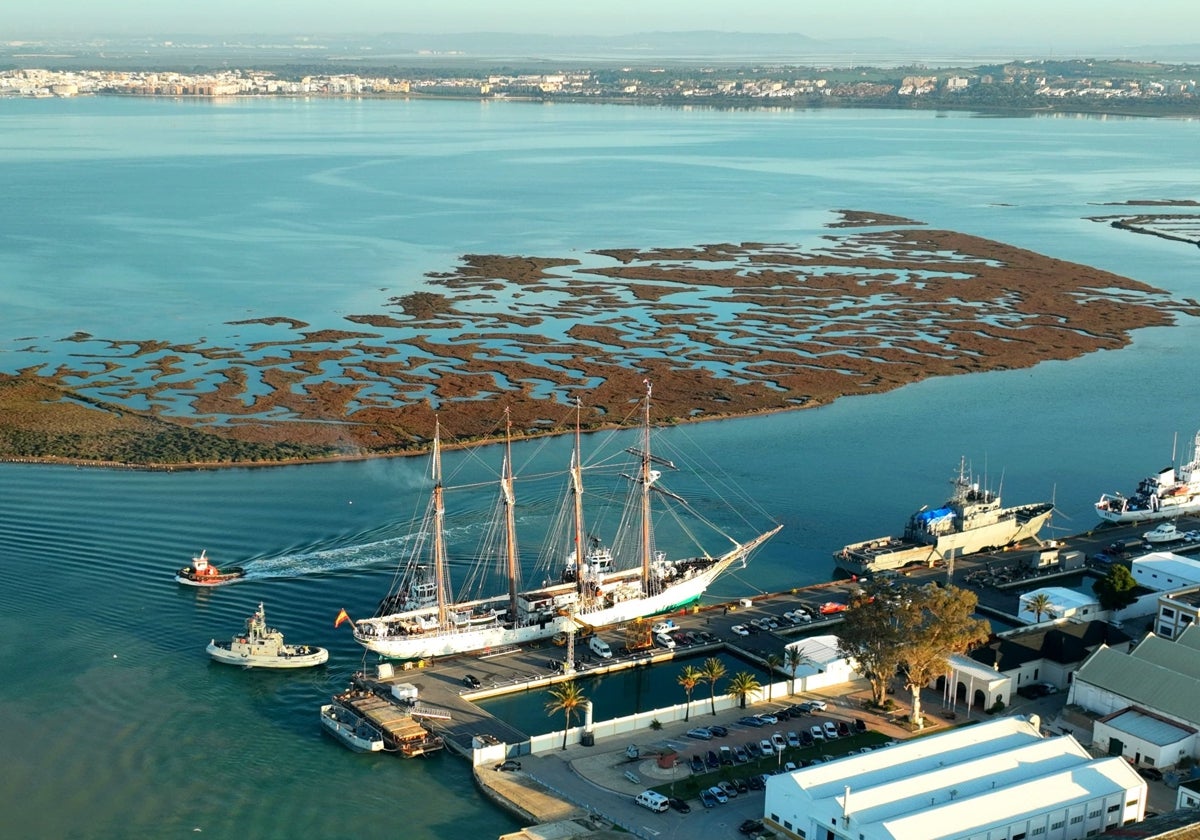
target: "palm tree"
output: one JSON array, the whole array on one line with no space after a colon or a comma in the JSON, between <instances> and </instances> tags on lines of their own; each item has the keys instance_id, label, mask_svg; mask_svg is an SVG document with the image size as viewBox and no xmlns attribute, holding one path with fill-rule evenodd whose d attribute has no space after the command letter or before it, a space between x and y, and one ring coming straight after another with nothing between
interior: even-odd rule
<instances>
[{"instance_id":1,"label":"palm tree","mask_svg":"<svg viewBox=\"0 0 1200 840\"><path fill-rule=\"evenodd\" d=\"M723 663L715 657L705 660L702 670L704 680L708 682L710 686L710 694L711 712L715 716L715 688L717 681L726 676L726 669Z\"/></svg>"},{"instance_id":2,"label":"palm tree","mask_svg":"<svg viewBox=\"0 0 1200 840\"><path fill-rule=\"evenodd\" d=\"M739 701L740 709L746 709L748 695L760 691L762 687L755 675L749 672L739 672L732 677L728 693Z\"/></svg>"},{"instance_id":3,"label":"palm tree","mask_svg":"<svg viewBox=\"0 0 1200 840\"><path fill-rule=\"evenodd\" d=\"M690 706L692 699L692 693L695 687L705 679L704 673L693 665L686 665L680 674L677 681L685 691L687 699L687 703L685 711L685 723L690 719Z\"/></svg>"},{"instance_id":4,"label":"palm tree","mask_svg":"<svg viewBox=\"0 0 1200 840\"><path fill-rule=\"evenodd\" d=\"M784 662L785 666L790 672L792 685L790 691L791 695L795 693L795 685L796 673L798 669L804 662L804 657L799 647L787 646L784 652Z\"/></svg>"},{"instance_id":5,"label":"palm tree","mask_svg":"<svg viewBox=\"0 0 1200 840\"><path fill-rule=\"evenodd\" d=\"M588 699L583 695L581 687L573 681L568 681L552 689L548 692L552 698L546 704L547 714L554 714L560 711L565 712L566 725L564 731L563 744L561 749L565 750L567 745L567 737L571 725L573 714L580 709Z\"/></svg>"},{"instance_id":6,"label":"palm tree","mask_svg":"<svg viewBox=\"0 0 1200 840\"><path fill-rule=\"evenodd\" d=\"M768 700L773 700L773 692L774 674L783 661L778 654L772 653L764 657L767 675Z\"/></svg>"},{"instance_id":7,"label":"palm tree","mask_svg":"<svg viewBox=\"0 0 1200 840\"><path fill-rule=\"evenodd\" d=\"M1035 621L1040 623L1042 615L1045 614L1049 617L1053 618L1053 606L1051 596L1044 592L1038 592L1027 599L1025 603L1026 609L1035 613Z\"/></svg>"}]
</instances>

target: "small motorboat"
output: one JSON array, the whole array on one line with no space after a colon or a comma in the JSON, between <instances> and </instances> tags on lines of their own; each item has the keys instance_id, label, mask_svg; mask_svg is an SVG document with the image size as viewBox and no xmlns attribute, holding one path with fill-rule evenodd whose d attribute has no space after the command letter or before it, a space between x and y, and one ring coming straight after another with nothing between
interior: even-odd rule
<instances>
[{"instance_id":1,"label":"small motorboat","mask_svg":"<svg viewBox=\"0 0 1200 840\"><path fill-rule=\"evenodd\" d=\"M215 661L250 668L304 668L324 664L328 659L328 649L306 645L289 645L284 643L283 635L276 629L267 627L264 606L260 603L255 613L246 620L246 629L244 634L236 636L229 642L211 641L206 650Z\"/></svg>"},{"instance_id":2,"label":"small motorboat","mask_svg":"<svg viewBox=\"0 0 1200 840\"><path fill-rule=\"evenodd\" d=\"M1174 523L1168 522L1159 525L1155 528L1143 534L1143 539L1151 544L1172 542L1184 539L1184 534L1178 530Z\"/></svg>"},{"instance_id":3,"label":"small motorboat","mask_svg":"<svg viewBox=\"0 0 1200 840\"><path fill-rule=\"evenodd\" d=\"M175 580L181 584L195 586L213 586L226 584L245 576L245 570L241 567L228 567L222 571L208 561L205 550L198 556L192 558L192 565L180 569L175 576Z\"/></svg>"},{"instance_id":4,"label":"small motorboat","mask_svg":"<svg viewBox=\"0 0 1200 840\"><path fill-rule=\"evenodd\" d=\"M321 723L326 730L348 748L357 752L377 752L385 749L385 740L382 731L351 709L338 703L331 703L320 706Z\"/></svg>"}]
</instances>

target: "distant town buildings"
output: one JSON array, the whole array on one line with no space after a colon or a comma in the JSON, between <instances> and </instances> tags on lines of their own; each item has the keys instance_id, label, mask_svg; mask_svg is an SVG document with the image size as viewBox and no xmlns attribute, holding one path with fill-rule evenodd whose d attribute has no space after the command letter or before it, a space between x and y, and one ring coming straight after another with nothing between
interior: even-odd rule
<instances>
[{"instance_id":1,"label":"distant town buildings","mask_svg":"<svg viewBox=\"0 0 1200 840\"><path fill-rule=\"evenodd\" d=\"M618 72L582 70L567 72L408 77L357 74L311 75L290 79L269 71L234 69L202 73L158 71L13 69L0 71L0 97L65 97L99 95L226 97L231 96L443 96L447 97L662 101L702 100L712 102L810 103L825 99L850 101L929 97L971 97L975 91L1008 88L1040 100L1157 99L1195 95L1195 80L1164 79L1160 81L1084 77L1051 79L1035 70L1015 63L999 74L962 71L906 75L893 82L867 79L847 81L845 72L799 78L787 75L755 77L733 72L734 78L720 78L720 71L709 69L668 73L662 70L626 68Z\"/></svg>"}]
</instances>

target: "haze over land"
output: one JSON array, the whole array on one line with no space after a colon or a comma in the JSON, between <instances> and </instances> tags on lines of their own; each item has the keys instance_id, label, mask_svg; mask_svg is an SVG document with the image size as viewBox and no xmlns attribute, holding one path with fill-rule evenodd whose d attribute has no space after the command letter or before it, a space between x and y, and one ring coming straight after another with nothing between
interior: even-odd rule
<instances>
[{"instance_id":1,"label":"haze over land","mask_svg":"<svg viewBox=\"0 0 1200 840\"><path fill-rule=\"evenodd\" d=\"M1189 34L1200 31L1200 6L1159 0L1143 3L1067 0L1051 4L1022 0L984 6L944 0L920 0L905 4L874 0L814 8L781 0L768 0L748 6L668 0L648 4L626 0L600 4L567 4L529 0L498 4L475 0L450 0L437 4L395 4L379 0L346 0L332 14L328 4L301 0L282 6L219 0L203 4L142 4L124 0L48 0L35 4L6 4L0 12L0 27L9 45L25 42L33 48L67 40L155 43L217 51L232 46L342 53L361 59L364 53L453 54L477 57L674 58L818 60L822 57L854 58L864 63L885 58L937 59L1003 57L1114 57L1183 61L1200 58L1200 44Z\"/></svg>"}]
</instances>

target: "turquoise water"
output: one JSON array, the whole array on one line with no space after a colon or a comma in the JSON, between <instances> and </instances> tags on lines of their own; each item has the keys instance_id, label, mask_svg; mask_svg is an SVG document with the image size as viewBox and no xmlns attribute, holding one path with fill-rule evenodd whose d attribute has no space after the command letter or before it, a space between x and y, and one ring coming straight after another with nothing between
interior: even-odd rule
<instances>
[{"instance_id":1,"label":"turquoise water","mask_svg":"<svg viewBox=\"0 0 1200 840\"><path fill-rule=\"evenodd\" d=\"M469 252L570 256L587 249L752 241L816 244L836 207L893 213L1125 274L1185 297L1198 297L1196 249L1084 221L1108 201L1188 197L1198 121L998 118L881 112L753 112L430 102L257 101L218 103L99 99L3 102L0 113L6 141L0 153L0 370L71 363L79 346L61 339L74 334L243 346L272 332L227 321L277 315L300 318L316 329L344 326L344 314L371 311ZM331 627L338 608L368 614L388 588L410 516L424 501L424 460L163 474L0 464L0 724L7 760L0 774L0 811L12 836L68 837L257 836L443 836L492 837L516 825L475 793L463 762L448 755L417 763L351 754L320 734L316 709L364 660L346 630ZM961 454L1012 502L1056 499L1055 529L1082 530L1092 525L1091 502L1169 461L1172 436L1190 437L1200 420L1192 385L1200 336L1188 320L1175 327L1140 331L1127 349L1034 368L936 380L811 411L703 424L662 431L665 441L707 452L785 528L743 569L717 582L714 599L828 579L831 551L852 540L897 531L912 509L942 500ZM288 639L331 647L330 666L298 675L245 673L209 663L203 649L210 638L231 636L260 599ZM185 591L170 574L203 547L217 563L244 563L251 579L214 592ZM495 493L481 488L453 501L450 526L457 547L466 551ZM496 453L448 454L448 470L464 485L486 474ZM565 465L566 441L517 446L519 466ZM520 512L522 531L543 529L551 497L530 487ZM670 674L662 701L676 703L681 693Z\"/></svg>"}]
</instances>

